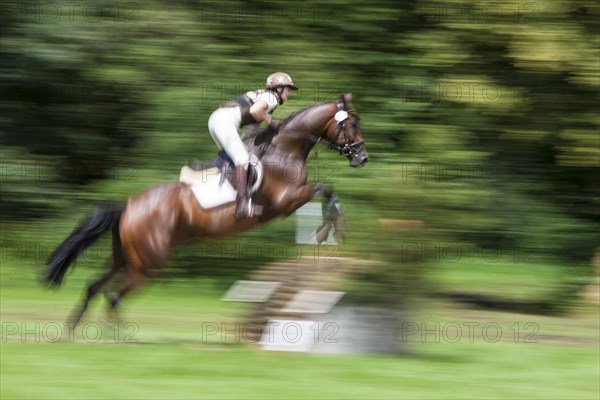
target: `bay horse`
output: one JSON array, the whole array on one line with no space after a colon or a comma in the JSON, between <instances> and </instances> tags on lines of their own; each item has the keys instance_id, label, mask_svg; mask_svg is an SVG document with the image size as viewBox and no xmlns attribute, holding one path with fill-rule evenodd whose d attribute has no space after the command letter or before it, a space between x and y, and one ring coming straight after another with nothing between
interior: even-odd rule
<instances>
[{"instance_id":1,"label":"bay horse","mask_svg":"<svg viewBox=\"0 0 600 400\"><path fill-rule=\"evenodd\" d=\"M319 236L323 239L331 226L339 231L344 215L333 204L337 201L331 188L322 184L308 185L305 163L311 149L322 140L348 158L351 167L360 167L368 162L368 155L358 122L358 114L350 107L351 94L343 94L339 100L320 103L301 110L285 119L276 131L267 129L258 134L248 146L250 154L255 154L263 164L263 182L252 197L263 209L262 215L239 219L235 219L235 201L215 208L205 209L200 206L190 186L180 182L159 184L129 199L124 207L99 207L50 255L44 280L51 286L60 286L68 268L82 252L108 230L112 230L112 265L106 273L88 287L82 304L76 308L68 321L74 327L81 319L91 300L118 272L122 271L116 293L108 294L109 310L113 312L125 294L144 285L154 272L167 266L174 245L187 240L201 240L209 238L225 239L279 216L287 217L317 195L323 195L328 202L326 219L330 224ZM290 178L289 168L294 168L294 176Z\"/></svg>"}]
</instances>

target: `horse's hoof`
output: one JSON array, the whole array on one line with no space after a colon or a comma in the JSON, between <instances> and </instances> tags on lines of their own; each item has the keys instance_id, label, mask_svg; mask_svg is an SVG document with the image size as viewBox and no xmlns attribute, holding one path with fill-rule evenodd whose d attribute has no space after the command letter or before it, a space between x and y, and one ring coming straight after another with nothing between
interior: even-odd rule
<instances>
[{"instance_id":1,"label":"horse's hoof","mask_svg":"<svg viewBox=\"0 0 600 400\"><path fill-rule=\"evenodd\" d=\"M346 231L345 220L343 216L339 216L336 220L333 225L334 229L334 233L333 235L335 239L338 244L344 244L346 237Z\"/></svg>"},{"instance_id":2,"label":"horse's hoof","mask_svg":"<svg viewBox=\"0 0 600 400\"><path fill-rule=\"evenodd\" d=\"M334 231L333 236L335 240L338 244L343 245L345 242L345 233L339 233L335 232Z\"/></svg>"}]
</instances>

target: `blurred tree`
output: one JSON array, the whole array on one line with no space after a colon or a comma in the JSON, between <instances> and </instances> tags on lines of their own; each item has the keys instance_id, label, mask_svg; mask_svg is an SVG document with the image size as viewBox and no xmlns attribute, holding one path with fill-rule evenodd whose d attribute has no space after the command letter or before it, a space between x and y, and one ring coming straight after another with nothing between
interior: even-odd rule
<instances>
[{"instance_id":1,"label":"blurred tree","mask_svg":"<svg viewBox=\"0 0 600 400\"><path fill-rule=\"evenodd\" d=\"M349 206L363 211L355 223L369 225L369 217L418 218L424 220L432 233L446 239L472 242L485 248L536 247L542 255L561 259L561 263L587 262L598 246L600 145L598 112L599 66L599 5L592 0L548 1L490 4L472 0L406 1L340 1L294 3L272 0L252 2L173 1L156 0L140 3L97 2L92 5L54 5L3 3L0 52L2 157L2 219L8 223L42 215L65 216L84 199L123 198L156 181L176 178L179 166L194 158L209 159L217 150L205 127L211 110L244 91L261 87L266 74L281 69L292 74L302 90L276 114L277 118L312 103L335 99L342 92L353 92L373 162L366 169L352 172L352 181L340 179L337 185ZM255 234L262 239L277 235L266 230ZM133 174L137 180L114 179ZM349 177L341 170L336 178Z\"/></svg>"}]
</instances>

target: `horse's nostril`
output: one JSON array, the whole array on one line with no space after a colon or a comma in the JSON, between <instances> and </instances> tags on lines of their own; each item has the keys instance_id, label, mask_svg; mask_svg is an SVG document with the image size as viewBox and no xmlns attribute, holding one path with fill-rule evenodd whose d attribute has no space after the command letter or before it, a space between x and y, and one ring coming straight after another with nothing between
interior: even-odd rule
<instances>
[{"instance_id":1,"label":"horse's nostril","mask_svg":"<svg viewBox=\"0 0 600 400\"><path fill-rule=\"evenodd\" d=\"M368 157L366 157L361 161L361 165L363 165L367 163L368 163Z\"/></svg>"}]
</instances>

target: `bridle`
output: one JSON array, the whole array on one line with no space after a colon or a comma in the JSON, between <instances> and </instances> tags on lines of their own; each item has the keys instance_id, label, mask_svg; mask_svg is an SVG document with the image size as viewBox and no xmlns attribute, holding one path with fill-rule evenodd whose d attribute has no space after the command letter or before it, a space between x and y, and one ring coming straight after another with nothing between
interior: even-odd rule
<instances>
[{"instance_id":1,"label":"bridle","mask_svg":"<svg viewBox=\"0 0 600 400\"><path fill-rule=\"evenodd\" d=\"M356 140L360 133L357 123L359 119L353 109L346 109L346 104L342 103L337 103L337 111L325 124L323 131L315 132L306 136L308 142L305 151L305 160L312 147L324 139L327 143L328 148L336 150L350 160L351 162L361 155L364 148L365 141L362 139ZM262 159L268 149L272 144L273 137L278 134L279 130L275 131L264 131L257 136L259 137L265 132L269 132L270 136L268 140L262 140L259 145L254 141L258 150L259 159ZM343 144L338 144L341 140L343 134ZM287 124L283 123L283 130ZM349 125L349 119L353 121ZM351 128L355 131L350 133Z\"/></svg>"},{"instance_id":2,"label":"bridle","mask_svg":"<svg viewBox=\"0 0 600 400\"><path fill-rule=\"evenodd\" d=\"M364 140L362 139L357 141L355 140L358 135L358 129L355 123L351 124L354 129L353 139L351 141L348 132L348 120L351 114L357 121L356 115L352 109L346 110L343 104L338 103L338 110L334 116L335 124L336 122L333 133L333 140L329 140L328 147L330 149L334 149L339 151L340 155L343 155L349 159L355 158L360 153L360 147L364 145ZM338 144L342 132L344 136L344 142L342 145Z\"/></svg>"}]
</instances>

